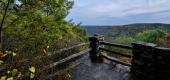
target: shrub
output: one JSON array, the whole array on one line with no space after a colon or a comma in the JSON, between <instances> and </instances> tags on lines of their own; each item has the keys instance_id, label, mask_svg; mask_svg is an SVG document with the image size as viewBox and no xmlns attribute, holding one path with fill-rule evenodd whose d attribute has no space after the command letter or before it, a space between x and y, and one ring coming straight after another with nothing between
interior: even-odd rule
<instances>
[{"instance_id":1,"label":"shrub","mask_svg":"<svg viewBox=\"0 0 170 80\"><path fill-rule=\"evenodd\" d=\"M17 64L18 62L17 60L16 62L15 56L16 58L16 53L10 51L6 51L3 53L4 52L0 52L0 80L21 80L25 78L26 76L27 78L28 79L34 79L35 77L35 67L31 66L30 66L28 70L25 71L27 71L29 75L27 76L24 75L20 70L19 72L19 68Z\"/></svg>"},{"instance_id":2,"label":"shrub","mask_svg":"<svg viewBox=\"0 0 170 80\"><path fill-rule=\"evenodd\" d=\"M146 42L151 43L159 44L160 39L164 38L166 35L166 29L162 28L156 28L158 29L150 30L146 30L142 32L137 34L135 38L137 41L142 41Z\"/></svg>"}]
</instances>

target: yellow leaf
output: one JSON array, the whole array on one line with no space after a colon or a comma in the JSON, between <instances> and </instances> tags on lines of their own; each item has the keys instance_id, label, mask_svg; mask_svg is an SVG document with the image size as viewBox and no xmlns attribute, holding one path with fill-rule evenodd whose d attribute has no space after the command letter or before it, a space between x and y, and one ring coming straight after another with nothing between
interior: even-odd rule
<instances>
[{"instance_id":1,"label":"yellow leaf","mask_svg":"<svg viewBox=\"0 0 170 80\"><path fill-rule=\"evenodd\" d=\"M31 73L30 77L31 79L35 77L35 74Z\"/></svg>"},{"instance_id":2,"label":"yellow leaf","mask_svg":"<svg viewBox=\"0 0 170 80\"><path fill-rule=\"evenodd\" d=\"M9 53L9 51L5 51L5 53Z\"/></svg>"},{"instance_id":3,"label":"yellow leaf","mask_svg":"<svg viewBox=\"0 0 170 80\"><path fill-rule=\"evenodd\" d=\"M15 72L19 71L17 69L13 69L14 73Z\"/></svg>"},{"instance_id":4,"label":"yellow leaf","mask_svg":"<svg viewBox=\"0 0 170 80\"><path fill-rule=\"evenodd\" d=\"M8 70L7 73L8 74L10 74L12 72Z\"/></svg>"},{"instance_id":5,"label":"yellow leaf","mask_svg":"<svg viewBox=\"0 0 170 80\"><path fill-rule=\"evenodd\" d=\"M49 47L50 46L47 46L47 50Z\"/></svg>"},{"instance_id":6,"label":"yellow leaf","mask_svg":"<svg viewBox=\"0 0 170 80\"><path fill-rule=\"evenodd\" d=\"M7 54L3 54L1 57L5 57Z\"/></svg>"},{"instance_id":7,"label":"yellow leaf","mask_svg":"<svg viewBox=\"0 0 170 80\"><path fill-rule=\"evenodd\" d=\"M0 65L4 63L4 61L0 60Z\"/></svg>"},{"instance_id":8,"label":"yellow leaf","mask_svg":"<svg viewBox=\"0 0 170 80\"><path fill-rule=\"evenodd\" d=\"M34 68L33 66L29 68L29 71L33 73L35 73L35 66Z\"/></svg>"},{"instance_id":9,"label":"yellow leaf","mask_svg":"<svg viewBox=\"0 0 170 80\"><path fill-rule=\"evenodd\" d=\"M17 77L20 78L22 74L20 71Z\"/></svg>"},{"instance_id":10,"label":"yellow leaf","mask_svg":"<svg viewBox=\"0 0 170 80\"><path fill-rule=\"evenodd\" d=\"M2 76L0 80L6 80L6 76Z\"/></svg>"},{"instance_id":11,"label":"yellow leaf","mask_svg":"<svg viewBox=\"0 0 170 80\"><path fill-rule=\"evenodd\" d=\"M8 80L14 80L14 78L12 77L8 78L6 79Z\"/></svg>"},{"instance_id":12,"label":"yellow leaf","mask_svg":"<svg viewBox=\"0 0 170 80\"><path fill-rule=\"evenodd\" d=\"M15 56L16 56L16 53L13 52L12 55Z\"/></svg>"}]
</instances>

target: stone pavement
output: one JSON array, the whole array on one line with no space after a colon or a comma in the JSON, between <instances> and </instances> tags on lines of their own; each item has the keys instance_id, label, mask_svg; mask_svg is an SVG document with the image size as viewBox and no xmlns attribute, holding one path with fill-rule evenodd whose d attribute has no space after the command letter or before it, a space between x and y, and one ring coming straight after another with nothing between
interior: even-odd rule
<instances>
[{"instance_id":1,"label":"stone pavement","mask_svg":"<svg viewBox=\"0 0 170 80\"><path fill-rule=\"evenodd\" d=\"M82 62L82 63L74 68L72 74L73 80L130 80L128 79L129 77L130 68L126 66L122 66L124 65L114 63L107 60L105 60L105 63L91 63L90 59L89 59L88 55L86 55L79 60L76 62Z\"/></svg>"}]
</instances>

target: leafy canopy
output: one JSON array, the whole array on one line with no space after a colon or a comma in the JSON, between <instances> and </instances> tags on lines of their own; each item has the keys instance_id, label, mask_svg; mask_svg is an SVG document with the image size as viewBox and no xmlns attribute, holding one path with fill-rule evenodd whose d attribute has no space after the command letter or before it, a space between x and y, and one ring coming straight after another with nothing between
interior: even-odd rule
<instances>
[{"instance_id":1,"label":"leafy canopy","mask_svg":"<svg viewBox=\"0 0 170 80\"><path fill-rule=\"evenodd\" d=\"M5 49L14 51L20 53L27 53L31 54L46 53L47 51L47 46L50 50L54 50L60 48L61 46L68 45L68 43L73 44L84 41L86 39L86 35L85 31L80 28L78 27L80 26L73 24L75 23L68 22L64 20L67 15L68 15L69 11L74 3L73 1L67 0L18 0L21 1L17 4L15 0L10 0L10 6L9 6L7 15L5 20L3 29L4 31L4 43ZM4 13L4 10L7 4L7 0L1 0L0 3L1 8L0 9L0 20L1 20Z\"/></svg>"},{"instance_id":2,"label":"leafy canopy","mask_svg":"<svg viewBox=\"0 0 170 80\"><path fill-rule=\"evenodd\" d=\"M167 32L166 31L165 29L160 27L161 28L158 28L154 30L146 30L141 33L138 33L136 36L136 40L141 41L152 43L159 43L159 41L160 39L165 37Z\"/></svg>"}]
</instances>

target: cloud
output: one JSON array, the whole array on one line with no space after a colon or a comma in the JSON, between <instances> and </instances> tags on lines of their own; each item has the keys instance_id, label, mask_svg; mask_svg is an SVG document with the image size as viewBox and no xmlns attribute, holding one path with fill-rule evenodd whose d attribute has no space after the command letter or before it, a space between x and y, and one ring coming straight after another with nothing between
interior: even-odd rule
<instances>
[{"instance_id":1,"label":"cloud","mask_svg":"<svg viewBox=\"0 0 170 80\"><path fill-rule=\"evenodd\" d=\"M152 19L153 22L154 20L157 22L159 21L154 19L161 19L161 20L166 18L167 21L167 18L165 17L170 17L169 12L170 14L170 0L77 0L70 14L67 18L68 19L72 19L76 22L80 21L84 23L85 24L93 24L92 22L96 23L96 24L101 21L106 21L102 23L104 23L108 21L110 24L118 21L113 20L115 19L119 20L123 19L127 20L131 19L132 18L137 19L133 17L135 16L136 18L138 14L140 16L142 15L145 18L140 17L144 22L144 20L148 21L148 20ZM133 22L135 23L135 20L131 22ZM123 20L122 24L125 21ZM136 20L136 21L140 21L141 20ZM128 23L128 22L129 21L125 22ZM110 21L112 20L113 22ZM150 19L148 19L149 17ZM146 16L148 17L145 17ZM93 21L94 20L96 21Z\"/></svg>"}]
</instances>

